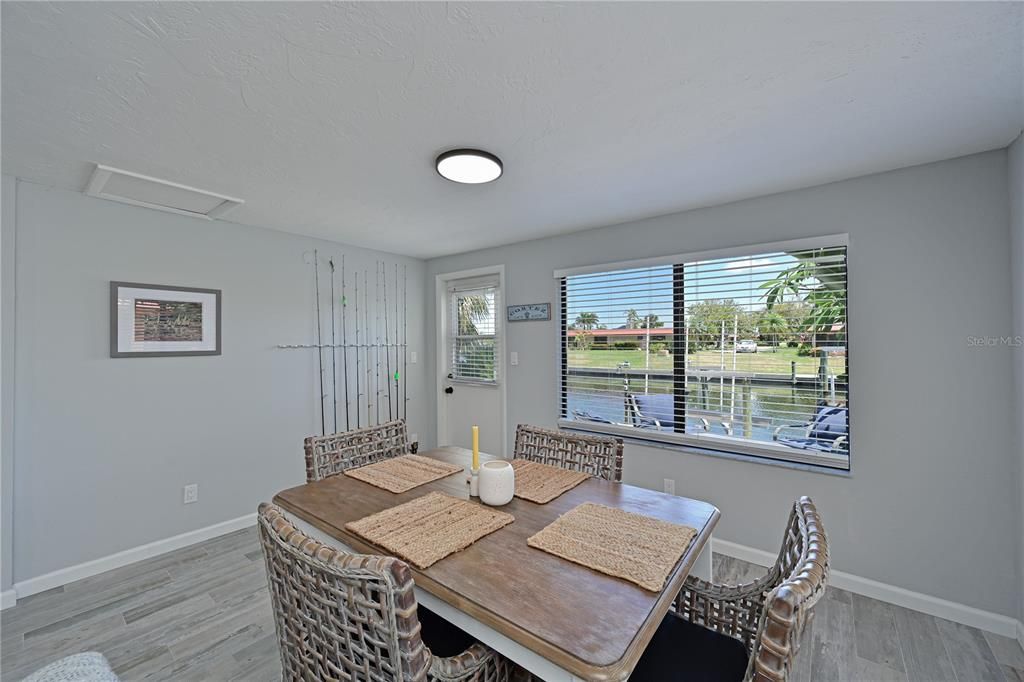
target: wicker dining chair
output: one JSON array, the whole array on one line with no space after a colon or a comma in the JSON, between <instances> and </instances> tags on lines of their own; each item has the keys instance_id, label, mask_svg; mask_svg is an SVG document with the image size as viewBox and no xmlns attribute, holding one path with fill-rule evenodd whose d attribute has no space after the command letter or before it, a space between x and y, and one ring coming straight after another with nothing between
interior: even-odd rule
<instances>
[{"instance_id":1,"label":"wicker dining chair","mask_svg":"<svg viewBox=\"0 0 1024 682\"><path fill-rule=\"evenodd\" d=\"M784 682L791 671L805 625L811 620L813 607L824 593L829 575L829 552L827 538L817 509L809 497L801 497L793 506L777 560L765 576L751 583L736 586L718 585L690 576L631 676L632 681L677 679L740 682Z\"/></svg>"},{"instance_id":2,"label":"wicker dining chair","mask_svg":"<svg viewBox=\"0 0 1024 682\"><path fill-rule=\"evenodd\" d=\"M403 418L378 425L325 436L312 436L305 438L304 443L307 482L317 481L342 472L382 460L410 453L413 449L408 441L406 424Z\"/></svg>"},{"instance_id":3,"label":"wicker dining chair","mask_svg":"<svg viewBox=\"0 0 1024 682\"><path fill-rule=\"evenodd\" d=\"M623 442L620 438L584 435L542 428L519 423L516 433L514 457L524 459L591 474L596 477L615 482L622 482Z\"/></svg>"},{"instance_id":4,"label":"wicker dining chair","mask_svg":"<svg viewBox=\"0 0 1024 682\"><path fill-rule=\"evenodd\" d=\"M412 573L407 564L396 558L348 553L319 543L294 527L276 506L265 502L259 506L259 533L265 560L285 680L364 680L368 682L444 681L507 682L518 669L514 664L416 603Z\"/></svg>"}]
</instances>

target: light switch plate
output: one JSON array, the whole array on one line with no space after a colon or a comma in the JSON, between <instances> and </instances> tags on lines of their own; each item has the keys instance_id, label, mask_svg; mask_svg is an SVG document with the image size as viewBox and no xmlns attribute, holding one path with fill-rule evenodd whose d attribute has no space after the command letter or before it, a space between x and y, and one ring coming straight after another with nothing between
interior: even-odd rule
<instances>
[{"instance_id":1,"label":"light switch plate","mask_svg":"<svg viewBox=\"0 0 1024 682\"><path fill-rule=\"evenodd\" d=\"M412 364L417 364L417 362L418 356L416 351L410 351L409 356L409 363Z\"/></svg>"},{"instance_id":2,"label":"light switch plate","mask_svg":"<svg viewBox=\"0 0 1024 682\"><path fill-rule=\"evenodd\" d=\"M183 487L183 504L190 504L198 501L198 484L190 484Z\"/></svg>"},{"instance_id":3,"label":"light switch plate","mask_svg":"<svg viewBox=\"0 0 1024 682\"><path fill-rule=\"evenodd\" d=\"M511 365L516 366L519 364L519 357L518 352L512 351L510 354L510 361Z\"/></svg>"}]
</instances>

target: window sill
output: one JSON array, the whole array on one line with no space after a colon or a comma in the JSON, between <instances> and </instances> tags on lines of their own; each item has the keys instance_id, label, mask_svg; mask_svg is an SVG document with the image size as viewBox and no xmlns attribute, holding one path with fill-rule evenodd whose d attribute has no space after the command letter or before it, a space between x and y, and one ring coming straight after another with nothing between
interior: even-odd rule
<instances>
[{"instance_id":1,"label":"window sill","mask_svg":"<svg viewBox=\"0 0 1024 682\"><path fill-rule=\"evenodd\" d=\"M770 456L700 447L696 445L676 443L631 435L618 430L594 428L589 428L578 421L559 419L557 423L560 429L595 435L610 435L621 438L625 442L630 444L729 460L785 468L807 472L838 476L844 478L852 478L852 473L848 463L846 468L774 458Z\"/></svg>"}]
</instances>

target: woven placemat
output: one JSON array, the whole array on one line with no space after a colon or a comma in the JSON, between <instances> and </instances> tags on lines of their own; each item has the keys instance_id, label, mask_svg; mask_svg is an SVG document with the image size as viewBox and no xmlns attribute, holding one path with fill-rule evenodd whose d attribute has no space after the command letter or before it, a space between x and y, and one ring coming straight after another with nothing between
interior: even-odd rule
<instances>
[{"instance_id":1,"label":"woven placemat","mask_svg":"<svg viewBox=\"0 0 1024 682\"><path fill-rule=\"evenodd\" d=\"M433 492L414 500L346 524L346 528L420 568L426 568L449 555L467 547L483 537L513 522L515 518L510 514L490 509L481 505L438 492Z\"/></svg>"},{"instance_id":2,"label":"woven placemat","mask_svg":"<svg viewBox=\"0 0 1024 682\"><path fill-rule=\"evenodd\" d=\"M514 459L511 463L515 472L515 496L540 504L547 503L589 478L589 474L569 470L537 462L521 459Z\"/></svg>"},{"instance_id":3,"label":"woven placemat","mask_svg":"<svg viewBox=\"0 0 1024 682\"><path fill-rule=\"evenodd\" d=\"M647 590L658 592L663 589L669 575L698 532L693 528L593 503L585 503L570 511L528 539L529 545L594 570L632 582Z\"/></svg>"},{"instance_id":4,"label":"woven placemat","mask_svg":"<svg viewBox=\"0 0 1024 682\"><path fill-rule=\"evenodd\" d=\"M450 475L463 470L463 467L434 459L417 455L404 455L354 469L344 471L345 475L394 493L402 493L418 486Z\"/></svg>"}]
</instances>

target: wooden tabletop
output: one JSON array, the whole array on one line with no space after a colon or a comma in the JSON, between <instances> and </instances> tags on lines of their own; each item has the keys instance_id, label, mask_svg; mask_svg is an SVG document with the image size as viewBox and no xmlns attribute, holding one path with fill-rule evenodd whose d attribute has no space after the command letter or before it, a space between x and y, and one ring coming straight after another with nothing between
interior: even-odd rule
<instances>
[{"instance_id":1,"label":"wooden tabletop","mask_svg":"<svg viewBox=\"0 0 1024 682\"><path fill-rule=\"evenodd\" d=\"M543 506L517 498L501 509L513 515L516 521L422 571L412 567L416 585L581 678L596 680L622 680L628 677L718 522L719 511L708 503L592 478ZM664 590L658 594L527 546L527 539L575 506L590 501L697 528L698 535L673 571ZM468 499L466 473L458 473L397 495L343 475L281 491L273 500L283 509L359 552L387 554L344 528L345 524L437 490ZM462 448L446 447L419 454L468 467L472 453ZM482 461L496 458L481 454Z\"/></svg>"}]
</instances>

